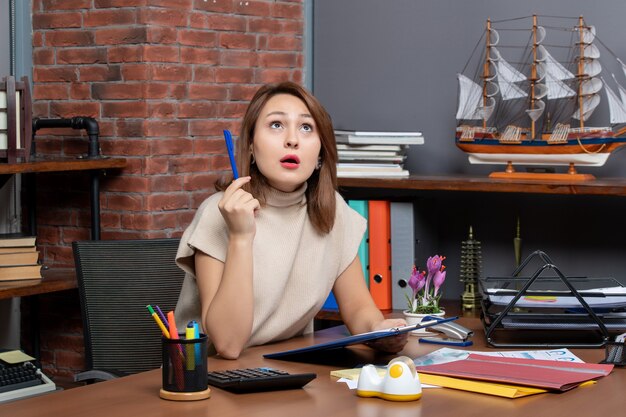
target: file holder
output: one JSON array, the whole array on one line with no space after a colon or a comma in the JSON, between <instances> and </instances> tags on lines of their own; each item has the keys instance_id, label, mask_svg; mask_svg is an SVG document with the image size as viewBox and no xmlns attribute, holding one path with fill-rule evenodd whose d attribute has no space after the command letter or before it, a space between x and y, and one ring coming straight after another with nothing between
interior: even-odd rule
<instances>
[{"instance_id":1,"label":"file holder","mask_svg":"<svg viewBox=\"0 0 626 417\"><path fill-rule=\"evenodd\" d=\"M613 287L623 287L620 283L612 278L593 279L586 277L566 277L545 252L538 250L529 255L509 277L490 277L479 281L483 297L481 301L481 320L483 324L487 343L494 347L519 347L524 348L547 347L602 347L609 342L609 329L626 329L626 314L615 314L614 309L604 312L593 310L585 299L591 300L597 297L612 297L601 291L595 291L598 281L604 282ZM558 296L571 299L575 306L564 307L552 306L540 302L531 307L518 301L528 299L542 301L546 297L556 300ZM543 264L529 277L519 276L532 260L538 258ZM498 306L493 301L504 293L512 299L506 304L502 303ZM553 272L557 276L544 276L549 271ZM619 293L622 297L626 296L626 288ZM501 283L501 286L490 287L494 282ZM578 292L584 289L584 297Z\"/></svg>"},{"instance_id":2,"label":"file holder","mask_svg":"<svg viewBox=\"0 0 626 417\"><path fill-rule=\"evenodd\" d=\"M612 364L618 366L626 366L626 342L618 342L608 341L605 346L606 356L604 360L600 363Z\"/></svg>"}]
</instances>

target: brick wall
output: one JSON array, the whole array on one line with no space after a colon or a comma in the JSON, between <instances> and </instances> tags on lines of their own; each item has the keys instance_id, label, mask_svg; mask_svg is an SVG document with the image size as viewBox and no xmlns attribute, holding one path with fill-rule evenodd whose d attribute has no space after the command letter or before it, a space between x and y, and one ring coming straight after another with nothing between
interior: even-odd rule
<instances>
[{"instance_id":1,"label":"brick wall","mask_svg":"<svg viewBox=\"0 0 626 417\"><path fill-rule=\"evenodd\" d=\"M214 191L213 182L230 167L222 136L225 127L236 133L248 100L262 83L286 80L303 82L303 1L175 0L33 0L33 79L34 115L41 117L70 117L78 115L95 117L100 125L102 154L128 158L125 170L108 172L101 180L102 239L150 238L180 236L200 203ZM89 180L84 173L38 175L37 179L38 243L46 264L56 267L72 265L71 241L89 238ZM68 377L82 367L83 352L79 305L76 290L42 298L42 357L46 372L59 378ZM64 131L41 131L37 139L37 153L68 156L87 152L86 134L68 129Z\"/></svg>"}]
</instances>

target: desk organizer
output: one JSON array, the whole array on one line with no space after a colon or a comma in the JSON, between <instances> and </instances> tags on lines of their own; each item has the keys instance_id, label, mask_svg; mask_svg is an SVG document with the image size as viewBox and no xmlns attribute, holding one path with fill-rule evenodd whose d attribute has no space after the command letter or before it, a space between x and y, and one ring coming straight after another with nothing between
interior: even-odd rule
<instances>
[{"instance_id":1,"label":"desk organizer","mask_svg":"<svg viewBox=\"0 0 626 417\"><path fill-rule=\"evenodd\" d=\"M484 326L487 344L496 347L521 347L525 348L546 347L601 347L609 343L610 338L609 331L622 332L626 329L626 287L612 278L597 278L565 276L544 251L536 251L525 259L510 276L485 278L479 281L483 298L481 302L481 320ZM532 275L523 277L521 273L534 260L538 260L540 265Z\"/></svg>"},{"instance_id":2,"label":"desk organizer","mask_svg":"<svg viewBox=\"0 0 626 417\"><path fill-rule=\"evenodd\" d=\"M626 366L626 342L616 342L608 341L605 346L606 356L602 363L611 364L618 366Z\"/></svg>"}]
</instances>

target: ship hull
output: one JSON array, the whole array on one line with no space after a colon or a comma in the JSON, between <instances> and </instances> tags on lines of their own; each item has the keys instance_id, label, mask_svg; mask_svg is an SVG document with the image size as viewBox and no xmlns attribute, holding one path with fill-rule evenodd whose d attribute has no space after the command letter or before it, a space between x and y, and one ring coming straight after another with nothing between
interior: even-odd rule
<instances>
[{"instance_id":1,"label":"ship hull","mask_svg":"<svg viewBox=\"0 0 626 417\"><path fill-rule=\"evenodd\" d=\"M599 137L580 139L570 139L563 143L551 144L544 140L522 141L522 143L504 144L495 139L479 139L472 142L460 142L457 135L456 143L459 148L468 154L469 161L473 164L504 164L511 163L523 165L568 165L572 163L579 166L600 166L604 165L611 153L620 147L626 145L626 137L613 137L603 138Z\"/></svg>"}]
</instances>

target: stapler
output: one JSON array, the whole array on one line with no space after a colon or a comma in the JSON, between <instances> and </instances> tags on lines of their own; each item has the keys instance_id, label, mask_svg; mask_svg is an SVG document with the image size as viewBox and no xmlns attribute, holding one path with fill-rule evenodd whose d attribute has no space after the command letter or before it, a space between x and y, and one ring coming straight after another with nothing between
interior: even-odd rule
<instances>
[{"instance_id":1,"label":"stapler","mask_svg":"<svg viewBox=\"0 0 626 417\"><path fill-rule=\"evenodd\" d=\"M433 337L423 337L419 339L419 342L448 345L459 346L471 346L473 343L467 339L473 335L474 332L457 323L453 322L446 322L429 327L429 329L435 330L441 332L447 336L447 338Z\"/></svg>"}]
</instances>

